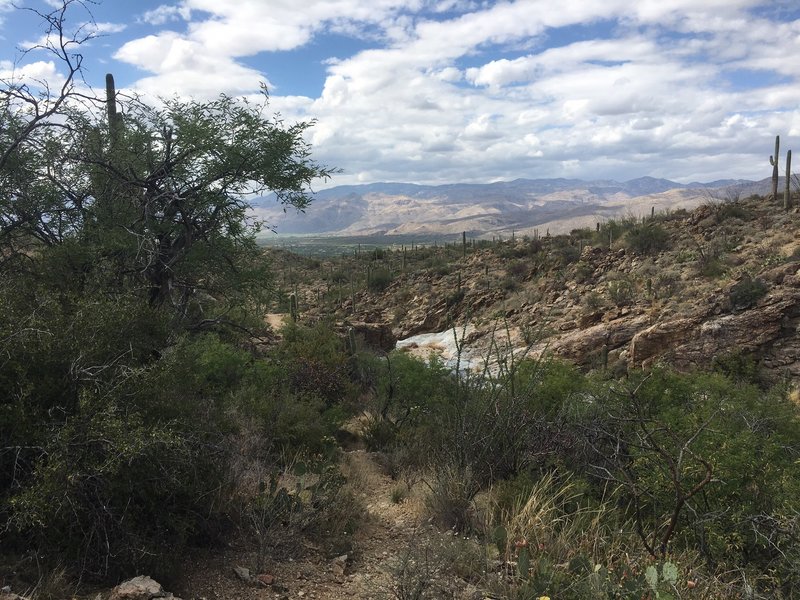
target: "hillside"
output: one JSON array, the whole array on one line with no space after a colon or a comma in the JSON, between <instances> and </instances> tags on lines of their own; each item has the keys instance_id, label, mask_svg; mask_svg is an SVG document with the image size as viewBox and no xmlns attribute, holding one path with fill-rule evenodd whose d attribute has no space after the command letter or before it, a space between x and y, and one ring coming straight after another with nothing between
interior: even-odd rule
<instances>
[{"instance_id":1,"label":"hillside","mask_svg":"<svg viewBox=\"0 0 800 600\"><path fill-rule=\"evenodd\" d=\"M373 253L332 262L303 259L278 253L276 263L299 282L300 307L304 320L332 316L335 320L389 327L395 340L469 323L476 327L469 335L469 347L486 350L496 328L506 337L506 327L516 348L529 346L535 355L546 351L586 367L596 367L601 363L618 372L664 360L682 368L709 366L727 357L752 358L772 377L800 377L800 339L796 336L800 313L800 232L796 212L784 213L759 196L736 202L708 202L692 211L663 212L643 221L629 218L559 236L535 238L517 236L495 244L469 241L465 254L460 244Z\"/></svg>"},{"instance_id":2,"label":"hillside","mask_svg":"<svg viewBox=\"0 0 800 600\"><path fill-rule=\"evenodd\" d=\"M641 218L614 219L561 236L523 237L369 251L323 260L266 249L278 293L269 306L255 295L249 305L259 317L244 329L223 327L161 343L148 368L125 372L120 394L124 407L82 412L90 438L77 428L51 443L71 462L55 463L47 488L30 479L15 509L40 517L39 566L21 536L0 557L4 600L146 600L172 596L150 578L126 579L146 572L182 598L226 600L259 598L525 600L532 598L708 598L794 598L800 586L800 511L798 379L800 375L800 213L757 195L737 202L715 202ZM100 547L93 543L99 526L110 528ZM137 425L136 409L155 424ZM51 504L51 489L68 499ZM176 438L183 426L195 437ZM431 350L444 360L425 362ZM71 528L77 514L86 529ZM87 559L107 571L86 569ZM102 324L115 329L122 316ZM202 449L187 453L191 439Z\"/></svg>"},{"instance_id":3,"label":"hillside","mask_svg":"<svg viewBox=\"0 0 800 600\"><path fill-rule=\"evenodd\" d=\"M487 239L499 235L510 235L512 231L533 235L534 229L557 234L598 221L670 209L693 208L712 197L721 198L767 192L769 181L720 180L715 182L682 184L668 180L643 177L625 182L605 180L586 181L575 179L525 179L487 184L458 184L431 186L395 183L380 183L357 186L339 186L317 192L311 209L306 212L282 211L270 196L255 203L255 212L281 234L319 234L344 236L367 235L454 235L466 231Z\"/></svg>"}]
</instances>

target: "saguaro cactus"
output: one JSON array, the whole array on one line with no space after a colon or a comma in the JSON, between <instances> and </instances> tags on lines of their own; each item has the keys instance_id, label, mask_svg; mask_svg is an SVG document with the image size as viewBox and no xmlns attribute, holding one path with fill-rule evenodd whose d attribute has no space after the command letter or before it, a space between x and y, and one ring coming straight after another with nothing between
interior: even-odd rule
<instances>
[{"instance_id":1,"label":"saguaro cactus","mask_svg":"<svg viewBox=\"0 0 800 600\"><path fill-rule=\"evenodd\" d=\"M106 76L106 99L107 117L112 146L117 141L122 125L122 115L118 113L117 108L115 84L113 74L109 73Z\"/></svg>"},{"instance_id":2,"label":"saguaro cactus","mask_svg":"<svg viewBox=\"0 0 800 600\"><path fill-rule=\"evenodd\" d=\"M349 354L353 357L357 352L357 347L356 342L355 331L353 327L348 327L348 335L347 342Z\"/></svg>"},{"instance_id":3,"label":"saguaro cactus","mask_svg":"<svg viewBox=\"0 0 800 600\"><path fill-rule=\"evenodd\" d=\"M297 322L298 318L298 310L297 297L295 293L291 293L289 297L290 315L293 322Z\"/></svg>"},{"instance_id":4,"label":"saguaro cactus","mask_svg":"<svg viewBox=\"0 0 800 600\"><path fill-rule=\"evenodd\" d=\"M786 159L785 183L784 202L784 209L788 211L791 207L792 202L791 201L791 161L792 151L788 149Z\"/></svg>"},{"instance_id":5,"label":"saguaro cactus","mask_svg":"<svg viewBox=\"0 0 800 600\"><path fill-rule=\"evenodd\" d=\"M779 172L778 166L779 160L779 146L780 148L779 136L776 136L775 143L775 151L774 156L770 156L770 163L773 167L772 182L772 196L773 200L777 201L778 186Z\"/></svg>"}]
</instances>

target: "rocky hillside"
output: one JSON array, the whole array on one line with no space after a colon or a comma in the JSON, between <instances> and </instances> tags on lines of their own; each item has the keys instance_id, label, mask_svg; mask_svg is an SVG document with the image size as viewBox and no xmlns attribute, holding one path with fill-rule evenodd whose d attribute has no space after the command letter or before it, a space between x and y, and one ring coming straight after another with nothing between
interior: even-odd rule
<instances>
[{"instance_id":1,"label":"rocky hillside","mask_svg":"<svg viewBox=\"0 0 800 600\"><path fill-rule=\"evenodd\" d=\"M450 246L379 250L333 261L318 261L273 251L286 293L297 290L301 320L331 317L343 324L352 324L375 344L390 348L392 340L471 324L467 345L487 355L494 341L536 353L548 352L587 367L604 367L619 372L665 360L681 368L716 364L738 369L757 363L770 378L800 378L800 230L797 210L786 213L773 201L755 196L735 202L708 202L692 211L661 212L642 220L634 218L611 221L565 235L541 238L519 237L495 243L468 241Z\"/></svg>"}]
</instances>

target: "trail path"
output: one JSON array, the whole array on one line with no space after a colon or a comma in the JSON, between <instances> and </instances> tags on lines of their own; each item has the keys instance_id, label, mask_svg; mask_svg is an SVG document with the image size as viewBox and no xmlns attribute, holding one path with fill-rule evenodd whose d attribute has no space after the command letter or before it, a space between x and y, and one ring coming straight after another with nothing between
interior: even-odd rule
<instances>
[{"instance_id":1,"label":"trail path","mask_svg":"<svg viewBox=\"0 0 800 600\"><path fill-rule=\"evenodd\" d=\"M236 577L233 566L255 564L255 554L233 549L204 558L197 558L171 591L185 600L254 600L302 598L320 600L393 599L397 565L402 561L411 543L420 536L448 536L435 531L432 526L423 523L423 502L419 483L412 489L407 498L398 503L392 501L392 490L404 484L385 475L370 454L360 449L347 453L343 467L353 488L361 498L366 511L362 524L353 536L353 550L349 553L346 568L342 569L342 561L324 555L322 549L298 540L298 544L305 544L300 558L268 562L265 572L275 577L274 584L266 587L245 583ZM475 598L475 589L458 580L454 580L448 585L454 589L444 598Z\"/></svg>"}]
</instances>

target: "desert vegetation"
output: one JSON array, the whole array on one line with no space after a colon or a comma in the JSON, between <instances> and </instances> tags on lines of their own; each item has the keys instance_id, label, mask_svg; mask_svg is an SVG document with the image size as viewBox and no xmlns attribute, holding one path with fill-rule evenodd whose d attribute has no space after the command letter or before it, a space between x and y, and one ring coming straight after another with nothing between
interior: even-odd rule
<instances>
[{"instance_id":1,"label":"desert vegetation","mask_svg":"<svg viewBox=\"0 0 800 600\"><path fill-rule=\"evenodd\" d=\"M784 349L797 335L798 214L774 196L710 202L699 209L610 220L560 236L538 235L484 241L465 234L444 243L359 249L338 258L316 259L259 247L246 198L271 189L287 207L308 207L311 182L334 172L312 160L303 136L310 123L286 124L259 107L224 96L210 103L170 100L154 107L135 98L119 99L110 76L104 98L90 98L76 86L82 63L65 28L67 2L44 18L58 42L49 49L69 70L69 78L54 94L6 81L0 97L0 580L36 598L80 597L143 572L179 586L192 567L186 558L238 548L256 573L311 556L367 564L367 545L357 533L375 519L374 506L409 506L413 518L386 548L385 576L360 583L367 597L409 599L485 597L525 600L539 598L794 598L800 591L800 406L792 364L758 354ZM396 336L451 328L456 336L456 367L381 346L369 333L386 330ZM665 351L710 332L718 339L738 326L754 343L694 359ZM484 359L461 369L467 341L457 331L474 321ZM660 352L635 350L635 335L648 330ZM656 330L663 318L689 332L677 340ZM364 460L392 485L375 487L357 460ZM271 328L268 313L283 323Z\"/></svg>"}]
</instances>

